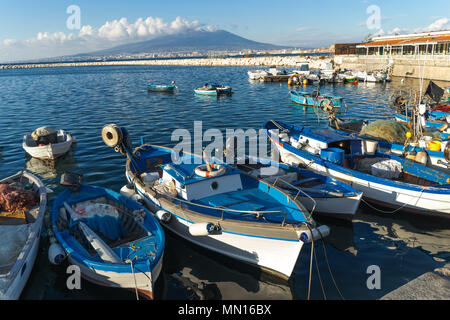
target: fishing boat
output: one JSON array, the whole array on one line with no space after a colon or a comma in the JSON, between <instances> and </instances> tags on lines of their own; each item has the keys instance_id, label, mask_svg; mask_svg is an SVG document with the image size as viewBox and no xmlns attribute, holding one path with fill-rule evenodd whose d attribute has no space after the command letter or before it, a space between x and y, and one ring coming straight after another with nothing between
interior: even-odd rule
<instances>
[{"instance_id":1,"label":"fishing boat","mask_svg":"<svg viewBox=\"0 0 450 320\"><path fill-rule=\"evenodd\" d=\"M205 86L194 90L195 94L200 95L214 96L223 95L230 95L234 92L232 92L232 88L230 86L216 85L211 85L205 84Z\"/></svg>"},{"instance_id":2,"label":"fishing boat","mask_svg":"<svg viewBox=\"0 0 450 320\"><path fill-rule=\"evenodd\" d=\"M363 128L367 127L369 123L363 120L349 121L344 121L335 117L335 121L330 121L329 127L337 133L343 135L347 135L376 142L379 149L384 152L391 152L400 156L406 157L411 160L416 161L434 169L446 172L450 169L450 144L448 140L443 140L444 138L439 131L435 130L429 132L419 139L411 140L406 137L402 137L404 141L389 141L381 136L362 134L364 132ZM395 127L397 122L385 120L383 123L384 127L389 126ZM433 136L441 136L433 138Z\"/></svg>"},{"instance_id":3,"label":"fishing boat","mask_svg":"<svg viewBox=\"0 0 450 320\"><path fill-rule=\"evenodd\" d=\"M32 134L28 134L23 137L23 149L32 157L43 160L54 160L66 154L71 148L73 141L73 137L68 133L63 130L59 130L57 131L49 127L42 127L35 130Z\"/></svg>"},{"instance_id":4,"label":"fishing boat","mask_svg":"<svg viewBox=\"0 0 450 320\"><path fill-rule=\"evenodd\" d=\"M425 124L424 128L429 131L438 130L440 133L443 139L450 139L450 127L449 123L445 120L425 120ZM411 117L408 117L402 114L395 114L394 118L395 118L396 121L406 123L410 123L411 121Z\"/></svg>"},{"instance_id":5,"label":"fishing boat","mask_svg":"<svg viewBox=\"0 0 450 320\"><path fill-rule=\"evenodd\" d=\"M369 73L365 71L361 71L354 73L354 74L358 81L369 82L375 82L373 83L383 82L387 80L386 74L380 73Z\"/></svg>"},{"instance_id":6,"label":"fishing boat","mask_svg":"<svg viewBox=\"0 0 450 320\"><path fill-rule=\"evenodd\" d=\"M144 144L132 151L128 136L125 130L114 125L108 125L103 128L102 137L107 145L127 155L126 176L133 188L128 188L131 193L135 190L160 220L165 228L192 243L235 260L243 262L286 279L290 277L302 248L303 244L325 236L330 232L327 226L317 226L306 208L290 194L275 186L247 175L241 171L215 159L211 159L185 152L181 153L166 147Z\"/></svg>"},{"instance_id":7,"label":"fishing boat","mask_svg":"<svg viewBox=\"0 0 450 320\"><path fill-rule=\"evenodd\" d=\"M313 91L312 93L296 91L291 89L290 94L291 100L296 103L307 106L320 107L324 107L328 102L334 108L340 108L343 104L343 97L334 96L323 94L317 91Z\"/></svg>"},{"instance_id":8,"label":"fishing boat","mask_svg":"<svg viewBox=\"0 0 450 320\"><path fill-rule=\"evenodd\" d=\"M47 189L39 179L33 175L25 171L21 171L0 181L0 296L0 300L18 300L32 271L33 267L38 251L42 224L47 204Z\"/></svg>"},{"instance_id":9,"label":"fishing boat","mask_svg":"<svg viewBox=\"0 0 450 320\"><path fill-rule=\"evenodd\" d=\"M165 85L149 84L147 87L147 91L152 92L158 92L169 93L173 93L176 87L175 83L173 81L171 85Z\"/></svg>"},{"instance_id":10,"label":"fishing boat","mask_svg":"<svg viewBox=\"0 0 450 320\"><path fill-rule=\"evenodd\" d=\"M153 287L161 272L165 239L163 230L152 214L137 202L116 192L102 187L83 185L80 178L65 174L62 178L62 184L70 187L57 196L54 202L51 213L52 230L59 244L64 251L70 264L79 267L83 278L95 284L108 287L123 288L135 291L138 299L139 295L149 299L153 299Z\"/></svg>"},{"instance_id":11,"label":"fishing boat","mask_svg":"<svg viewBox=\"0 0 450 320\"><path fill-rule=\"evenodd\" d=\"M352 220L359 206L362 194L348 185L335 179L317 173L298 166L298 163L286 164L271 160L252 157L248 157L245 161L238 161L234 166L245 173L263 181L279 187L299 200L306 208L311 213L322 216L327 216L347 220Z\"/></svg>"},{"instance_id":12,"label":"fishing boat","mask_svg":"<svg viewBox=\"0 0 450 320\"><path fill-rule=\"evenodd\" d=\"M297 162L305 165L313 170L348 183L355 189L363 192L363 198L370 203L394 209L388 212L378 208L374 208L386 213L392 213L400 210L433 216L450 218L450 175L424 166L404 158L378 151L372 142L339 134L327 129L312 130L305 127L292 125L283 122L269 121L264 126L270 138L279 151L282 162L286 162L288 157L295 158ZM295 140L296 145L292 145Z\"/></svg>"}]
</instances>

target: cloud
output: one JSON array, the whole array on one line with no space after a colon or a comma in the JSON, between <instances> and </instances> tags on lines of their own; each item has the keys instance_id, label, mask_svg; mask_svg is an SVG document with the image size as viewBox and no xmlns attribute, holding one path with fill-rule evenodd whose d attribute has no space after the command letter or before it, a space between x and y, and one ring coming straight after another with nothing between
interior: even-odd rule
<instances>
[{"instance_id":1,"label":"cloud","mask_svg":"<svg viewBox=\"0 0 450 320\"><path fill-rule=\"evenodd\" d=\"M428 32L435 31L446 30L450 29L450 19L446 17L443 17L438 19L429 25L430 26L418 28L413 31L417 32Z\"/></svg>"},{"instance_id":2,"label":"cloud","mask_svg":"<svg viewBox=\"0 0 450 320\"><path fill-rule=\"evenodd\" d=\"M175 34L196 30L211 31L216 31L219 27L208 25L204 25L197 21L189 21L180 17L170 22L164 22L160 17L147 17L146 19L140 18L131 24L125 17L117 20L108 21L99 28L95 28L89 25L85 25L76 33L54 32L56 33L39 32L34 38L23 40L6 39L0 42L0 60L6 61L34 59L74 54L104 49L118 45L141 41L150 40L160 36Z\"/></svg>"}]
</instances>

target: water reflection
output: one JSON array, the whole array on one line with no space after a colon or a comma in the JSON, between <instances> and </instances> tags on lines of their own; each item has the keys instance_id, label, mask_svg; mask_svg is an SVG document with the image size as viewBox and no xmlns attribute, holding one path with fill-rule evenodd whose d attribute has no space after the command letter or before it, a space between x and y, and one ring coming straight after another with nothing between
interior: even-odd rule
<instances>
[{"instance_id":1,"label":"water reflection","mask_svg":"<svg viewBox=\"0 0 450 320\"><path fill-rule=\"evenodd\" d=\"M73 170L77 168L77 164L74 156L73 151L70 151L62 157L55 160L54 165L40 159L33 158L29 158L26 162L26 169L31 172L38 175L44 179L55 179L61 174L67 171Z\"/></svg>"},{"instance_id":2,"label":"water reflection","mask_svg":"<svg viewBox=\"0 0 450 320\"><path fill-rule=\"evenodd\" d=\"M166 299L219 300L265 300L269 299L282 300L293 300L293 294L287 282L273 279L246 265L225 257L210 252L188 243L166 231L166 248L164 258L164 269L167 285L170 287L167 294L162 298ZM181 291L169 290L173 287L186 288L186 292Z\"/></svg>"}]
</instances>

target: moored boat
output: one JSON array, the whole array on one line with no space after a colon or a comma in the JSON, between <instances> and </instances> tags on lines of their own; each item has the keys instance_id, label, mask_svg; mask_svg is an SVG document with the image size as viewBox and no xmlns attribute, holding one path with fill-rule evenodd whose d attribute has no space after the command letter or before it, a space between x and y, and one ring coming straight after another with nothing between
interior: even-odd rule
<instances>
[{"instance_id":1,"label":"moored boat","mask_svg":"<svg viewBox=\"0 0 450 320\"><path fill-rule=\"evenodd\" d=\"M367 144L367 141L338 134L329 130L314 130L281 122L269 121L263 127L268 130L269 137L280 152L281 159L284 163L287 157L295 157L299 163L306 165L311 169L348 183L356 189L363 192L363 198L370 202L394 209L391 213L400 210L434 216L450 218L450 175L424 166L412 161L390 154L383 153L371 148L373 144ZM295 141L297 145L293 145L291 141Z\"/></svg>"},{"instance_id":2,"label":"moored boat","mask_svg":"<svg viewBox=\"0 0 450 320\"><path fill-rule=\"evenodd\" d=\"M296 91L292 90L290 93L291 100L296 103L307 106L320 107L325 107L325 105L329 103L334 108L340 108L343 103L343 97L334 96L323 94L317 91L312 92L312 93Z\"/></svg>"},{"instance_id":3,"label":"moored boat","mask_svg":"<svg viewBox=\"0 0 450 320\"><path fill-rule=\"evenodd\" d=\"M149 299L153 299L153 287L161 272L165 241L164 232L156 219L142 205L135 201L111 190L105 188L80 184L80 180L65 178L65 184L72 187L64 191L55 199L51 214L51 220L53 232L66 255L70 264L79 266L82 277L93 283L108 287L122 288L132 290Z\"/></svg>"},{"instance_id":4,"label":"moored boat","mask_svg":"<svg viewBox=\"0 0 450 320\"><path fill-rule=\"evenodd\" d=\"M22 146L25 151L32 157L43 160L53 160L66 154L71 148L73 141L73 137L68 133L63 130L59 130L57 131L49 127L42 127L35 130L32 134L28 134L24 136Z\"/></svg>"},{"instance_id":5,"label":"moored boat","mask_svg":"<svg viewBox=\"0 0 450 320\"><path fill-rule=\"evenodd\" d=\"M0 300L18 300L32 271L38 251L42 224L47 204L47 189L39 179L30 173L23 171L4 179L0 180Z\"/></svg>"},{"instance_id":6,"label":"moored boat","mask_svg":"<svg viewBox=\"0 0 450 320\"><path fill-rule=\"evenodd\" d=\"M216 85L211 85L205 84L205 86L194 90L195 94L200 95L214 96L223 95L230 95L234 92L232 92L232 88L230 86Z\"/></svg>"},{"instance_id":7,"label":"moored boat","mask_svg":"<svg viewBox=\"0 0 450 320\"><path fill-rule=\"evenodd\" d=\"M421 163L437 170L448 172L450 168L450 144L441 133L433 128L429 129L424 136L413 141L407 138L406 134L401 137L392 137L389 133L395 132L397 128L400 124L392 120L377 121L370 124L379 128L374 132L366 133L369 123L363 120L355 121L343 121L335 116L334 121L330 121L329 125L337 134L353 136L362 139L376 141L378 147L381 151L393 153ZM399 132L412 132L406 126ZM392 129L386 128L391 127Z\"/></svg>"},{"instance_id":8,"label":"moored boat","mask_svg":"<svg viewBox=\"0 0 450 320\"><path fill-rule=\"evenodd\" d=\"M291 164L281 163L268 159L248 157L245 161L238 162L234 166L247 174L263 181L279 187L299 200L313 215L322 215L345 220L352 220L359 206L362 195L362 193L354 189L350 186L340 181L298 166L294 160Z\"/></svg>"},{"instance_id":9,"label":"moored boat","mask_svg":"<svg viewBox=\"0 0 450 320\"><path fill-rule=\"evenodd\" d=\"M304 243L327 235L329 231L326 226L318 227L305 207L297 200L277 187L254 178L215 159L211 161L190 153L179 153L170 148L145 144L132 151L125 131L112 124L104 127L102 136L106 144L127 155L126 176L129 182L151 210L160 218L164 227L190 242L233 259L256 266L260 269L273 273L284 278L290 278Z\"/></svg>"},{"instance_id":10,"label":"moored boat","mask_svg":"<svg viewBox=\"0 0 450 320\"><path fill-rule=\"evenodd\" d=\"M173 81L171 85L165 85L149 84L147 87L147 91L152 92L158 92L169 93L173 93L176 87L174 82Z\"/></svg>"}]
</instances>

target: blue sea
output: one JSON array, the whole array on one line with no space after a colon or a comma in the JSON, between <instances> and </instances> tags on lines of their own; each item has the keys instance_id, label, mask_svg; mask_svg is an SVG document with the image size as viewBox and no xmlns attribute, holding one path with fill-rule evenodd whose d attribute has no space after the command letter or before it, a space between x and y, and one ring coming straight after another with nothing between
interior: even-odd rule
<instances>
[{"instance_id":1,"label":"blue sea","mask_svg":"<svg viewBox=\"0 0 450 320\"><path fill-rule=\"evenodd\" d=\"M148 143L173 146L178 142L171 139L172 132L176 129L194 130L194 121L202 121L202 129L259 129L265 121L272 119L301 124L313 128L327 126L326 115L290 102L289 89L286 83L249 82L246 67L120 66L97 67L73 67L0 70L0 177L5 177L24 169L34 172L54 191L49 200L49 209L54 198L62 189L59 185L60 175L67 170L83 173L85 183L107 187L117 191L126 183L124 172L125 158L106 146L101 139L101 129L106 124L113 123L127 128L136 147L141 136ZM423 274L450 262L450 226L448 222L400 213L386 214L362 204L353 222L317 219L331 228L331 235L323 242L316 242L314 263L311 282L311 299L326 299L367 300L377 299ZM295 300L307 298L311 249L311 245L304 246L290 281L282 281L260 273L242 264L196 247L173 235L166 232L167 241L163 269L154 295L157 300L261 299ZM53 266L47 261L48 239L44 230L38 257L31 276L21 298L26 300L135 299L135 292L101 287L82 280L81 290L67 290L67 265ZM418 88L416 81L395 81L385 84L347 84L325 85L320 88L321 92L344 97L348 108L339 115L345 119L393 119L393 111L389 106L389 96L399 89ZM70 132L78 140L71 152L51 167L26 155L22 147L22 136L41 126L49 126ZM193 89L206 83L218 83L232 86L235 93L231 96L216 98L194 96ZM167 84L175 80L179 89L173 94L148 93L146 84ZM380 288L370 288L371 265L379 267L381 279ZM315 87L305 86L304 91L313 91Z\"/></svg>"}]
</instances>

